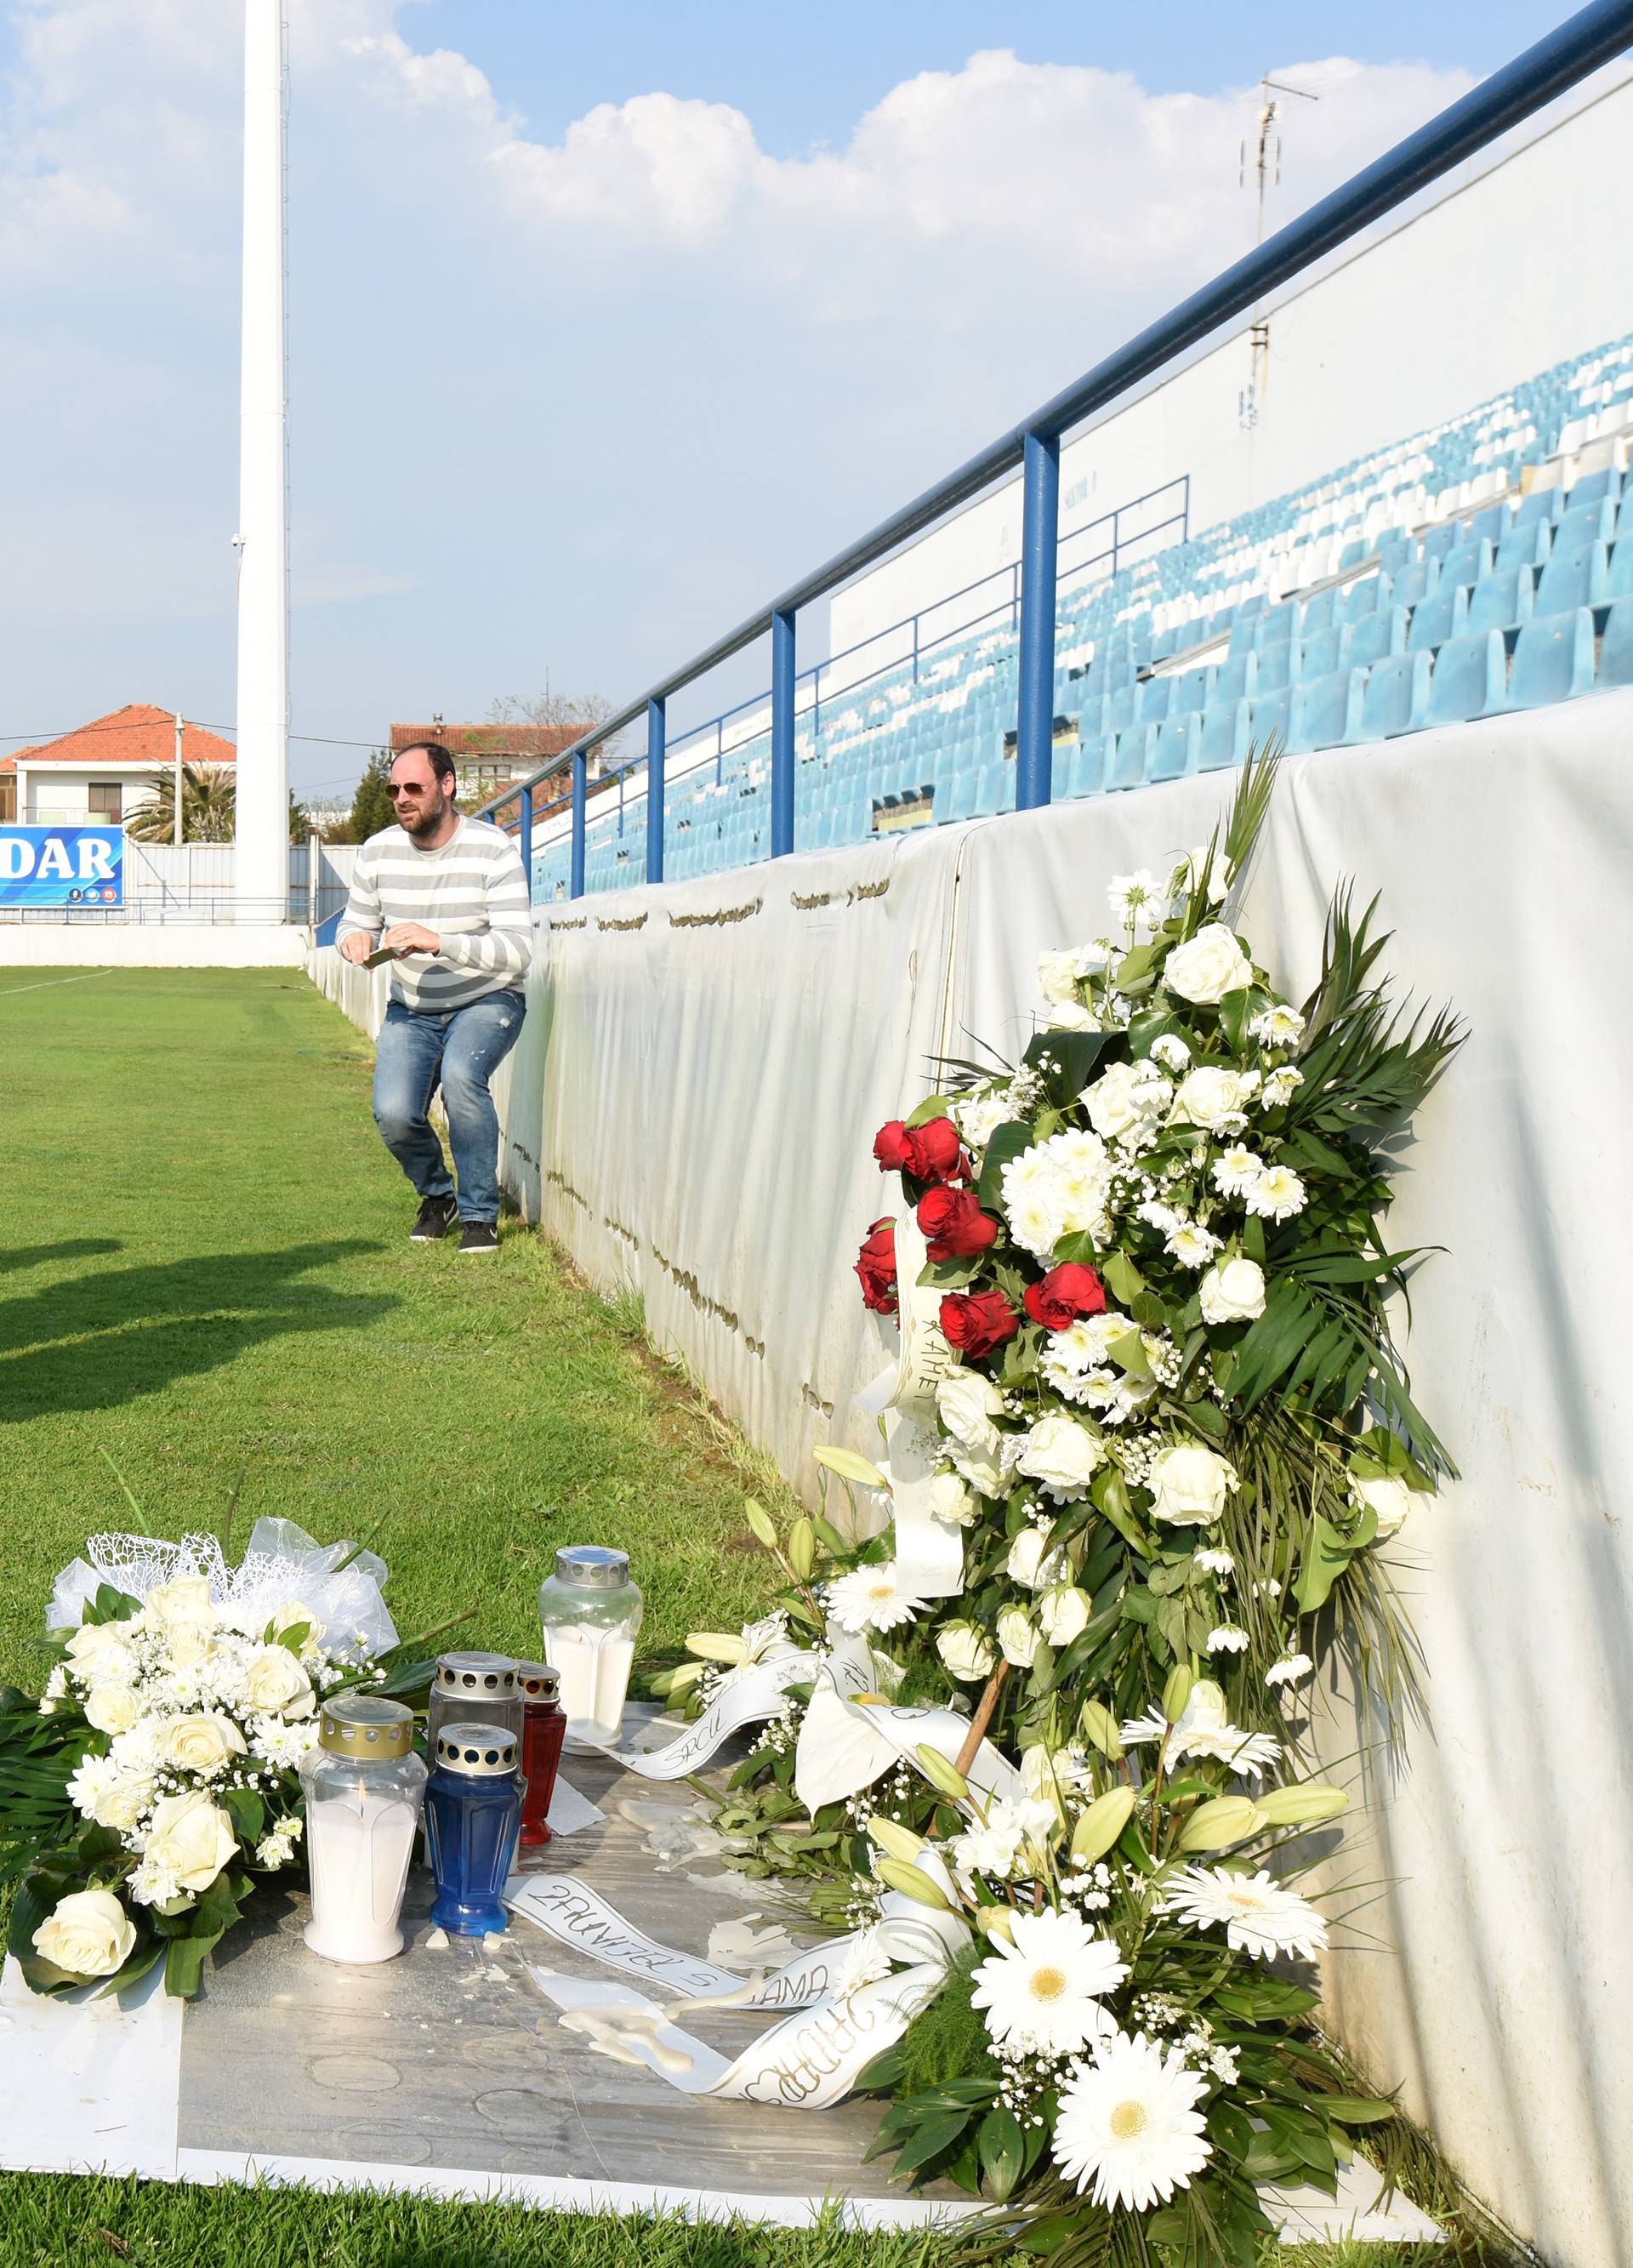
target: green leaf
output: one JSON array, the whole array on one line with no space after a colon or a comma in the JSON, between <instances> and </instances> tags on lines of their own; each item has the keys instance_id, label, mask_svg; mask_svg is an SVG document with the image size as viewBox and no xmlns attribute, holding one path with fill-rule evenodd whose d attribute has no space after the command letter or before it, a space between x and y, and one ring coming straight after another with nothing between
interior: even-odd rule
<instances>
[{"instance_id":1,"label":"green leaf","mask_svg":"<svg viewBox=\"0 0 1633 2268\"><path fill-rule=\"evenodd\" d=\"M976 2144L985 2190L993 2199L1001 2203L1008 2200L1023 2171L1026 2154L1025 2134L1013 2113L999 2106L989 2110L977 2131Z\"/></svg>"},{"instance_id":2,"label":"green leaf","mask_svg":"<svg viewBox=\"0 0 1633 2268\"><path fill-rule=\"evenodd\" d=\"M1295 1592L1301 1612L1314 1612L1326 1602L1336 1581L1348 1565L1352 1551L1332 1524L1319 1513L1312 1522L1311 1537L1306 1549Z\"/></svg>"},{"instance_id":3,"label":"green leaf","mask_svg":"<svg viewBox=\"0 0 1633 2268\"><path fill-rule=\"evenodd\" d=\"M894 2178L905 2178L928 2165L953 2145L975 2116L973 2107L934 2114L919 2124L898 2155L894 2170Z\"/></svg>"},{"instance_id":4,"label":"green leaf","mask_svg":"<svg viewBox=\"0 0 1633 2268\"><path fill-rule=\"evenodd\" d=\"M252 1848L261 1839L265 1822L265 1805L260 1795L252 1789L229 1788L224 1794L223 1800L241 1844Z\"/></svg>"},{"instance_id":5,"label":"green leaf","mask_svg":"<svg viewBox=\"0 0 1633 2268\"><path fill-rule=\"evenodd\" d=\"M1250 2021L1280 2019L1288 2021L1307 2013L1317 2005L1319 1996L1303 1987L1274 1978L1249 1978L1219 1987L1212 1997L1217 2006L1230 2014Z\"/></svg>"},{"instance_id":6,"label":"green leaf","mask_svg":"<svg viewBox=\"0 0 1633 2268\"><path fill-rule=\"evenodd\" d=\"M997 1128L989 1141L977 1188L977 1197L982 1208L991 1212L1001 1204L1003 1171L1007 1165L1032 1146L1035 1137L1030 1123L1008 1120Z\"/></svg>"},{"instance_id":7,"label":"green leaf","mask_svg":"<svg viewBox=\"0 0 1633 2268\"><path fill-rule=\"evenodd\" d=\"M1398 2104L1389 2099L1324 2095L1312 2098L1312 2107L1320 2113L1345 2125L1362 2125L1380 2123L1399 2115Z\"/></svg>"},{"instance_id":8,"label":"green leaf","mask_svg":"<svg viewBox=\"0 0 1633 2268\"><path fill-rule=\"evenodd\" d=\"M222 1933L217 1932L208 1936L192 1935L170 1939L166 1955L165 1989L173 1995L184 1999L195 1997L201 1988L203 1962Z\"/></svg>"},{"instance_id":9,"label":"green leaf","mask_svg":"<svg viewBox=\"0 0 1633 2268\"><path fill-rule=\"evenodd\" d=\"M904 1123L908 1130L913 1130L948 1115L950 1108L949 1098L938 1094L925 1098L908 1117Z\"/></svg>"},{"instance_id":10,"label":"green leaf","mask_svg":"<svg viewBox=\"0 0 1633 2268\"><path fill-rule=\"evenodd\" d=\"M1136 1264L1126 1254L1117 1252L1107 1256L1099 1271L1114 1298L1125 1307L1130 1307L1135 1299L1146 1288L1144 1279Z\"/></svg>"}]
</instances>

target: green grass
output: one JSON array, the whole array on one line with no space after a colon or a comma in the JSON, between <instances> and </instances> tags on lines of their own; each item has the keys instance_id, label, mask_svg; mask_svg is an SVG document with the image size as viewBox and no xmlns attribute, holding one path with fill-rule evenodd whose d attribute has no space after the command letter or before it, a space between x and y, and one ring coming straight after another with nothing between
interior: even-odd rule
<instances>
[{"instance_id":1,"label":"green grass","mask_svg":"<svg viewBox=\"0 0 1633 2268\"><path fill-rule=\"evenodd\" d=\"M6 1583L0 1589L0 1675L29 1685L41 1670L42 1609L52 1576L94 1528L129 1524L109 1456L161 1535L216 1527L243 1466L235 1550L261 1513L291 1516L320 1538L361 1535L386 1514L377 1547L392 1564L391 1602L405 1635L480 1604L460 1642L536 1652L535 1591L558 1543L625 1543L648 1594L647 1637L659 1644L695 1627L731 1628L755 1606L764 1566L741 1521L744 1489L775 1497L778 1481L686 1381L644 1349L637 1303L595 1300L537 1234L507 1223L497 1260L462 1263L451 1247L408 1245L413 1196L379 1144L368 1111L371 1051L300 976L283 972L0 971L0 1057L7 1065L8 1233L0 1248L0 1502L5 1505ZM538 2213L497 2205L177 2187L70 2176L0 2176L0 2268L916 2268L936 2252L924 2237L777 2232ZM1291 2268L1416 2268L1416 2256L1384 2247L1281 2254Z\"/></svg>"}]
</instances>

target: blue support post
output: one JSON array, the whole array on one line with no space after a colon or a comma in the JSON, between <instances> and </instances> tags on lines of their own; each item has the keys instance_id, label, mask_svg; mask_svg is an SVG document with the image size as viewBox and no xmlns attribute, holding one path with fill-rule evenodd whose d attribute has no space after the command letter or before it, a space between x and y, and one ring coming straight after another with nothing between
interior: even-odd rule
<instances>
[{"instance_id":1,"label":"blue support post","mask_svg":"<svg viewBox=\"0 0 1633 2268\"><path fill-rule=\"evenodd\" d=\"M791 853L794 846L794 774L795 619L791 610L776 610L772 616L772 857Z\"/></svg>"},{"instance_id":2,"label":"blue support post","mask_svg":"<svg viewBox=\"0 0 1633 2268\"><path fill-rule=\"evenodd\" d=\"M664 869L666 727L667 706L663 699L650 699L647 705L648 750L647 762L647 835L645 878L648 884L662 882Z\"/></svg>"},{"instance_id":3,"label":"blue support post","mask_svg":"<svg viewBox=\"0 0 1633 2268\"><path fill-rule=\"evenodd\" d=\"M522 787L519 799L519 849L526 880L529 905L533 904L533 792L531 784Z\"/></svg>"},{"instance_id":4,"label":"blue support post","mask_svg":"<svg viewBox=\"0 0 1633 2268\"><path fill-rule=\"evenodd\" d=\"M1029 432L1025 438L1016 800L1017 810L1040 807L1050 801L1059 491L1059 438Z\"/></svg>"},{"instance_id":5,"label":"blue support post","mask_svg":"<svg viewBox=\"0 0 1633 2268\"><path fill-rule=\"evenodd\" d=\"M587 759L585 752L581 749L574 752L571 761L571 818L570 895L576 900L585 895Z\"/></svg>"}]
</instances>

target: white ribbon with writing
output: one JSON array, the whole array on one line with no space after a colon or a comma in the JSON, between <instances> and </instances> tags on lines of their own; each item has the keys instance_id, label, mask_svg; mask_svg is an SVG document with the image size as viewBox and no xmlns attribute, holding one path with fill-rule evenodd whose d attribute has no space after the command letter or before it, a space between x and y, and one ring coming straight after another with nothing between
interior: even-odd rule
<instances>
[{"instance_id":1,"label":"white ribbon with writing","mask_svg":"<svg viewBox=\"0 0 1633 2268\"><path fill-rule=\"evenodd\" d=\"M622 1918L599 1892L571 1877L513 1876L504 1899L511 1911L578 1951L687 1999L718 1999L746 2009L798 2007L819 2001L832 1990L854 1937L829 1940L772 1973L758 1972L748 1980L709 1962L662 1945Z\"/></svg>"},{"instance_id":2,"label":"white ribbon with writing","mask_svg":"<svg viewBox=\"0 0 1633 2268\"><path fill-rule=\"evenodd\" d=\"M647 1778L663 1780L679 1778L705 1765L729 1737L745 1726L776 1716L791 1687L813 1683L821 1664L814 1653L796 1649L779 1653L742 1672L703 1713L667 1742L652 1749L608 1749L603 1752L614 1764Z\"/></svg>"},{"instance_id":3,"label":"white ribbon with writing","mask_svg":"<svg viewBox=\"0 0 1633 2268\"><path fill-rule=\"evenodd\" d=\"M885 1373L857 1396L858 1406L885 1418L886 1457L894 1514L898 1587L928 1598L959 1595L963 1590L963 1542L960 1528L935 1518L930 1505L930 1484L943 1460L937 1416L936 1388L959 1364L938 1324L941 1292L917 1280L927 1263L927 1243L913 1213L894 1221L900 1338L896 1371Z\"/></svg>"}]
</instances>

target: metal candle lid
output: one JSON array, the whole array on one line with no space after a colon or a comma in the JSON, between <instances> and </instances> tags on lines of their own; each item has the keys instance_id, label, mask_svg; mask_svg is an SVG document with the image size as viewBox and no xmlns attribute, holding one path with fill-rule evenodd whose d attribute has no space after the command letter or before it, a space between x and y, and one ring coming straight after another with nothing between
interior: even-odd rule
<instances>
[{"instance_id":1,"label":"metal candle lid","mask_svg":"<svg viewBox=\"0 0 1633 2268\"><path fill-rule=\"evenodd\" d=\"M559 1548L555 1556L555 1573L558 1580L570 1586L603 1590L617 1587L629 1581L629 1555L622 1550L588 1545Z\"/></svg>"},{"instance_id":2,"label":"metal candle lid","mask_svg":"<svg viewBox=\"0 0 1633 2268\"><path fill-rule=\"evenodd\" d=\"M547 1663L519 1662L516 1666L518 1683L525 1701L538 1704L554 1704L559 1699L559 1672Z\"/></svg>"},{"instance_id":3,"label":"metal candle lid","mask_svg":"<svg viewBox=\"0 0 1633 2268\"><path fill-rule=\"evenodd\" d=\"M490 1724L452 1723L440 1727L435 1741L435 1764L439 1769L470 1777L513 1775L517 1765L517 1739L515 1734Z\"/></svg>"},{"instance_id":4,"label":"metal candle lid","mask_svg":"<svg viewBox=\"0 0 1633 2268\"><path fill-rule=\"evenodd\" d=\"M401 1704L377 1696L344 1692L324 1700L320 1715L319 1746L325 1751L365 1763L392 1761L407 1756L412 1752L414 1725L412 1712Z\"/></svg>"},{"instance_id":5,"label":"metal candle lid","mask_svg":"<svg viewBox=\"0 0 1633 2268\"><path fill-rule=\"evenodd\" d=\"M518 1694L517 1667L514 1659L481 1652L455 1652L438 1657L434 1688L445 1696L499 1701L514 1699Z\"/></svg>"}]
</instances>

